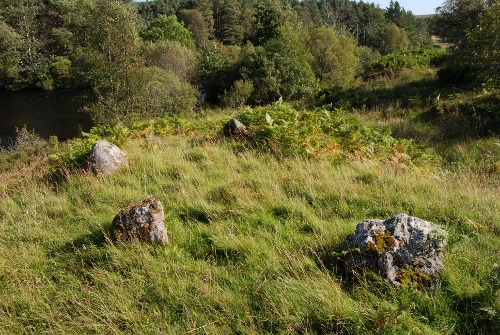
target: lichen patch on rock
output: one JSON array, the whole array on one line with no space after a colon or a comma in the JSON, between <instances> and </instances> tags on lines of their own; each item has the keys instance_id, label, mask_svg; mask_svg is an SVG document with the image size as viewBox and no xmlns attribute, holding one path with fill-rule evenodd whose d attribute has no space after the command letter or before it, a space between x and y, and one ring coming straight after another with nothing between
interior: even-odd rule
<instances>
[{"instance_id":1,"label":"lichen patch on rock","mask_svg":"<svg viewBox=\"0 0 500 335\"><path fill-rule=\"evenodd\" d=\"M160 201L153 197L148 197L130 204L122 209L113 219L110 231L110 236L112 240L122 242L136 242L141 241L151 243L159 243L163 244L168 243L168 238L164 215L163 207Z\"/></svg>"},{"instance_id":2,"label":"lichen patch on rock","mask_svg":"<svg viewBox=\"0 0 500 335\"><path fill-rule=\"evenodd\" d=\"M437 230L430 222L404 214L399 214L385 221L375 219L363 221L357 225L356 232L348 236L343 243L343 249L348 250L357 250L349 254L345 261L347 266L354 270L364 268L377 270L384 279L396 287L415 285L420 288L433 288L444 269L443 256L445 241L440 234L436 234Z\"/></svg>"}]
</instances>

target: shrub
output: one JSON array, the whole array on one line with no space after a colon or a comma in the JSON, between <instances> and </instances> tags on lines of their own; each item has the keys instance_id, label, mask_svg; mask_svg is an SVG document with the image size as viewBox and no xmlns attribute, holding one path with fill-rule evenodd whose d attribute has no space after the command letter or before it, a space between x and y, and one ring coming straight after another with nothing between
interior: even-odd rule
<instances>
[{"instance_id":1,"label":"shrub","mask_svg":"<svg viewBox=\"0 0 500 335\"><path fill-rule=\"evenodd\" d=\"M227 107L235 107L245 105L245 104L252 93L253 89L253 84L251 81L237 80L231 88L229 92L225 91L221 99L223 104Z\"/></svg>"},{"instance_id":2,"label":"shrub","mask_svg":"<svg viewBox=\"0 0 500 335\"><path fill-rule=\"evenodd\" d=\"M427 165L436 160L432 155L421 150L410 140L396 140L390 135L390 131L367 127L356 117L348 117L340 107L332 110L299 111L279 102L268 108L261 107L253 109L249 108L244 109L237 117L250 129L251 141L259 148L282 155L297 154L313 157L320 157L337 160L342 159L388 159L399 166L411 166L417 162Z\"/></svg>"},{"instance_id":3,"label":"shrub","mask_svg":"<svg viewBox=\"0 0 500 335\"><path fill-rule=\"evenodd\" d=\"M197 102L196 96L198 95L198 90L189 84L182 82L175 74L156 67L149 68L143 67L136 70L129 80L130 84L130 88L128 93L129 97L124 97L118 92L110 92L105 95L98 96L97 101L85 107L84 111L90 113L93 120L101 124L112 125L122 122L130 122L139 119L156 118L192 110L195 106Z\"/></svg>"},{"instance_id":4,"label":"shrub","mask_svg":"<svg viewBox=\"0 0 500 335\"><path fill-rule=\"evenodd\" d=\"M162 41L152 44L146 44L144 48L143 53L146 59L146 66L151 67L157 67L175 74L182 82L191 82L194 76L196 63L196 57L193 51L189 48L175 41Z\"/></svg>"},{"instance_id":5,"label":"shrub","mask_svg":"<svg viewBox=\"0 0 500 335\"><path fill-rule=\"evenodd\" d=\"M391 77L399 73L405 68L428 67L432 66L436 67L442 65L447 56L445 51L441 49L418 49L405 52L397 52L384 56L372 63L365 69L364 74L365 77L374 77L382 75Z\"/></svg>"},{"instance_id":6,"label":"shrub","mask_svg":"<svg viewBox=\"0 0 500 335\"><path fill-rule=\"evenodd\" d=\"M162 117L167 115L171 115L186 111L190 111L196 106L198 90L189 84L182 82L174 73L158 68L154 67L152 68L142 68L137 77L134 78L135 82L133 86L135 91L135 110L139 113L141 118L148 117Z\"/></svg>"},{"instance_id":7,"label":"shrub","mask_svg":"<svg viewBox=\"0 0 500 335\"><path fill-rule=\"evenodd\" d=\"M340 35L332 29L322 27L313 29L309 31L305 39L305 43L312 58L311 66L317 78L323 83L341 85L347 84L353 81L354 77L357 60L355 53L355 41L350 37Z\"/></svg>"},{"instance_id":8,"label":"shrub","mask_svg":"<svg viewBox=\"0 0 500 335\"><path fill-rule=\"evenodd\" d=\"M192 40L190 31L181 24L177 20L176 16L171 16L159 15L158 17L152 20L147 28L140 33L140 36L145 40L155 42L167 40L176 41L186 46L190 46L193 45L193 40Z\"/></svg>"}]
</instances>

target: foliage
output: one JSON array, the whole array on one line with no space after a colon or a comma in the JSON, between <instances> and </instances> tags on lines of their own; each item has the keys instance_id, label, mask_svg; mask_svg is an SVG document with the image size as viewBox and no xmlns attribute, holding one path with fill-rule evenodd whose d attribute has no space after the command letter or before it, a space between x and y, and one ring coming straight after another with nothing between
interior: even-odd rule
<instances>
[{"instance_id":1,"label":"foliage","mask_svg":"<svg viewBox=\"0 0 500 335\"><path fill-rule=\"evenodd\" d=\"M198 90L189 84L182 82L174 73L158 68L155 67L151 68L143 68L134 79L134 89L138 91L132 93L135 97L134 106L134 113L137 113L140 118L158 117L192 111L197 102Z\"/></svg>"},{"instance_id":2,"label":"foliage","mask_svg":"<svg viewBox=\"0 0 500 335\"><path fill-rule=\"evenodd\" d=\"M208 28L201 12L196 9L182 9L179 14L179 20L190 30L192 38L197 47L199 48L208 43L209 39L209 28Z\"/></svg>"},{"instance_id":3,"label":"foliage","mask_svg":"<svg viewBox=\"0 0 500 335\"><path fill-rule=\"evenodd\" d=\"M228 78L231 74L232 69L231 64L231 60L225 51L227 50L221 45L213 43L203 47L198 54L197 61L197 77L201 86L201 90L207 95L207 101L216 102L218 98L223 92L231 87L231 79Z\"/></svg>"},{"instance_id":4,"label":"foliage","mask_svg":"<svg viewBox=\"0 0 500 335\"><path fill-rule=\"evenodd\" d=\"M460 45L465 42L467 32L473 29L479 24L479 18L489 1L483 0L446 0L436 10L437 15L432 19L432 33L445 39L446 42Z\"/></svg>"},{"instance_id":5,"label":"foliage","mask_svg":"<svg viewBox=\"0 0 500 335\"><path fill-rule=\"evenodd\" d=\"M442 87L449 86L459 87L466 88L470 89L478 86L479 82L478 73L478 69L473 66L467 62L457 62L449 61L448 64L437 72L439 82Z\"/></svg>"},{"instance_id":6,"label":"foliage","mask_svg":"<svg viewBox=\"0 0 500 335\"><path fill-rule=\"evenodd\" d=\"M244 28L241 22L242 11L242 7L236 0L223 0L225 1L215 0L213 2L214 24L214 34L216 39L222 42L226 45L238 45L242 44L244 33Z\"/></svg>"},{"instance_id":7,"label":"foliage","mask_svg":"<svg viewBox=\"0 0 500 335\"><path fill-rule=\"evenodd\" d=\"M42 53L45 41L39 37L43 29L42 25L38 24L37 17L44 11L45 5L38 1L23 1L18 4L8 4L2 8L0 13L2 17L2 31L5 35L3 43L8 43L1 48L6 48L6 56L10 58L9 64L11 67L9 76L15 78L15 84L11 87L17 89L32 85L36 79L35 76L40 67L44 66L47 56ZM15 57L12 53L13 47L17 54Z\"/></svg>"},{"instance_id":8,"label":"foliage","mask_svg":"<svg viewBox=\"0 0 500 335\"><path fill-rule=\"evenodd\" d=\"M12 28L0 20L0 88L8 88L13 86L18 78L20 67L20 55L17 50L21 46L22 40L20 35Z\"/></svg>"},{"instance_id":9,"label":"foliage","mask_svg":"<svg viewBox=\"0 0 500 335\"><path fill-rule=\"evenodd\" d=\"M30 151L35 154L39 152L46 143L39 135L34 132L34 130L30 131L25 126L20 129L16 128L16 138L13 146L10 150L17 151Z\"/></svg>"},{"instance_id":10,"label":"foliage","mask_svg":"<svg viewBox=\"0 0 500 335\"><path fill-rule=\"evenodd\" d=\"M324 83L338 85L344 85L350 83L354 78L355 70L357 63L357 59L355 55L355 44L353 39L349 37L340 35L331 29L325 28L315 28L308 31L304 41L308 50L312 57L311 66L320 83Z\"/></svg>"},{"instance_id":11,"label":"foliage","mask_svg":"<svg viewBox=\"0 0 500 335\"><path fill-rule=\"evenodd\" d=\"M192 49L186 47L177 42L169 41L163 41L152 44L145 44L142 52L146 61L146 66L151 67L157 67L173 73L183 82L194 82L196 62L196 56Z\"/></svg>"},{"instance_id":12,"label":"foliage","mask_svg":"<svg viewBox=\"0 0 500 335\"><path fill-rule=\"evenodd\" d=\"M500 54L500 46L495 41L500 34L500 8L497 4L487 8L479 18L479 24L468 31L467 39L467 46L462 55L465 59L465 62L469 61L472 66L479 70L479 74L482 78L484 82L490 81L499 88L500 84L500 65L498 61Z\"/></svg>"},{"instance_id":13,"label":"foliage","mask_svg":"<svg viewBox=\"0 0 500 335\"><path fill-rule=\"evenodd\" d=\"M97 101L84 107L84 111L90 113L93 119L103 124L111 125L122 122L129 122L140 119L147 118L156 118L177 113L191 111L196 106L198 91L194 87L189 84L180 81L178 77L173 73L156 67L144 67L137 70L130 79L130 84L129 93L132 98L128 101L121 100L120 98L109 94L98 98Z\"/></svg>"},{"instance_id":14,"label":"foliage","mask_svg":"<svg viewBox=\"0 0 500 335\"><path fill-rule=\"evenodd\" d=\"M145 40L155 42L168 40L172 41L176 41L182 44L182 45L189 46L193 44L193 40L191 38L191 34L189 30L185 28L182 24L178 22L176 16L170 16L160 15L151 21L148 26L145 30L141 31L140 36Z\"/></svg>"},{"instance_id":15,"label":"foliage","mask_svg":"<svg viewBox=\"0 0 500 335\"><path fill-rule=\"evenodd\" d=\"M90 3L87 9L87 29L81 32L85 37L79 50L81 57L77 63L83 73L87 71L98 100L95 105L86 109L91 112L96 121L119 122L131 112L132 103L134 98L132 94L131 79L138 71L137 62L139 47L139 40L138 31L134 14L130 8L118 2L110 1L99 1L95 3Z\"/></svg>"},{"instance_id":16,"label":"foliage","mask_svg":"<svg viewBox=\"0 0 500 335\"><path fill-rule=\"evenodd\" d=\"M284 27L282 28L287 31L280 36L269 40L262 46L254 47L250 44L246 45L242 51L241 61L237 65L239 69L239 73L243 80L253 83L254 89L249 99L252 104L262 104L272 102L282 98L286 100L293 99L298 99L311 96L317 85L314 73L307 61L307 52L305 47L296 32Z\"/></svg>"},{"instance_id":17,"label":"foliage","mask_svg":"<svg viewBox=\"0 0 500 335\"><path fill-rule=\"evenodd\" d=\"M251 37L250 39L254 45L259 46L274 38L282 37L282 28L287 22L287 15L281 3L277 0L266 0L257 5L252 25Z\"/></svg>"},{"instance_id":18,"label":"foliage","mask_svg":"<svg viewBox=\"0 0 500 335\"><path fill-rule=\"evenodd\" d=\"M449 137L466 135L473 136L486 136L493 133L497 133L500 126L500 101L497 90L480 94L466 93L453 95L444 100L437 101L433 107L435 112L437 112L440 118L441 127L447 132Z\"/></svg>"},{"instance_id":19,"label":"foliage","mask_svg":"<svg viewBox=\"0 0 500 335\"><path fill-rule=\"evenodd\" d=\"M447 56L445 51L441 49L418 49L409 51L393 53L382 57L371 64L365 69L364 76L369 77L382 75L391 76L400 73L403 69L408 68L421 67L438 66L443 63Z\"/></svg>"},{"instance_id":20,"label":"foliage","mask_svg":"<svg viewBox=\"0 0 500 335\"><path fill-rule=\"evenodd\" d=\"M367 127L356 117L348 117L342 109L307 111L298 111L278 102L270 108L243 109L237 116L250 130L253 142L260 148L282 155L293 153L314 157L323 157L335 160L352 159L370 159L377 158L397 161L402 166L411 166L422 156L426 156L426 165L431 161L430 157L409 141L401 140L399 141L391 137L389 132Z\"/></svg>"},{"instance_id":21,"label":"foliage","mask_svg":"<svg viewBox=\"0 0 500 335\"><path fill-rule=\"evenodd\" d=\"M245 105L247 101L251 95L253 90L253 83L248 81L241 80L237 80L234 84L229 91L225 91L221 99L224 106L229 107L237 107Z\"/></svg>"},{"instance_id":22,"label":"foliage","mask_svg":"<svg viewBox=\"0 0 500 335\"><path fill-rule=\"evenodd\" d=\"M384 41L383 46L383 50L382 50L384 54L390 54L396 52L401 52L406 51L410 44L410 40L409 40L405 30L398 27L396 24L392 23L385 26L383 41Z\"/></svg>"},{"instance_id":23,"label":"foliage","mask_svg":"<svg viewBox=\"0 0 500 335\"><path fill-rule=\"evenodd\" d=\"M56 153L50 156L53 164L50 171L53 175L57 175L68 169L79 166L85 163L88 156L94 145L101 139L100 135L93 132L86 133L82 131L82 137L74 139L68 142L66 151Z\"/></svg>"}]
</instances>

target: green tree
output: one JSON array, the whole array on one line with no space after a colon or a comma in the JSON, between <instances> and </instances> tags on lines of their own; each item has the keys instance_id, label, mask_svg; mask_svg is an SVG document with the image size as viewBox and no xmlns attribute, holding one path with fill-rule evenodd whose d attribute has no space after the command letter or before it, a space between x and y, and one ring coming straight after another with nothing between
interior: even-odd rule
<instances>
[{"instance_id":1,"label":"green tree","mask_svg":"<svg viewBox=\"0 0 500 335\"><path fill-rule=\"evenodd\" d=\"M175 41L161 41L159 42L145 45L143 53L146 60L146 66L151 67L157 67L173 73L183 82L189 82L193 81L196 63L196 56L193 50Z\"/></svg>"},{"instance_id":2,"label":"green tree","mask_svg":"<svg viewBox=\"0 0 500 335\"><path fill-rule=\"evenodd\" d=\"M322 25L321 15L318 8L318 2L315 0L305 0L298 3L293 6L294 9L297 13L300 18L303 28L312 27L317 27Z\"/></svg>"},{"instance_id":3,"label":"green tree","mask_svg":"<svg viewBox=\"0 0 500 335\"><path fill-rule=\"evenodd\" d=\"M215 38L227 45L240 45L243 39L244 31L240 23L241 11L238 3L234 0L213 0L214 28Z\"/></svg>"},{"instance_id":4,"label":"green tree","mask_svg":"<svg viewBox=\"0 0 500 335\"><path fill-rule=\"evenodd\" d=\"M22 44L22 37L11 27L4 22L0 20L0 88L12 88L19 76L21 55L20 54L19 49Z\"/></svg>"},{"instance_id":5,"label":"green tree","mask_svg":"<svg viewBox=\"0 0 500 335\"><path fill-rule=\"evenodd\" d=\"M21 0L17 3L11 2L7 2L0 14L4 18L4 22L9 26L22 38L21 43L17 45L16 50L19 54L20 59L19 78L17 87L20 88L33 85L37 82L37 74L41 68L45 66L48 58L43 54L44 42L40 37L42 28L37 19L43 13L44 5L41 1L27 0Z\"/></svg>"},{"instance_id":6,"label":"green tree","mask_svg":"<svg viewBox=\"0 0 500 335\"><path fill-rule=\"evenodd\" d=\"M205 25L208 32L209 39L213 39L214 29L214 20L212 8L212 4L210 0L187 0L183 5L182 9L196 9L202 14Z\"/></svg>"},{"instance_id":7,"label":"green tree","mask_svg":"<svg viewBox=\"0 0 500 335\"><path fill-rule=\"evenodd\" d=\"M459 52L463 59L471 63L474 68L478 69L480 75L484 81L490 81L496 85L500 85L500 47L499 43L500 29L500 7L496 4L485 9L479 18L479 25L468 31L466 39L467 43L467 47Z\"/></svg>"},{"instance_id":8,"label":"green tree","mask_svg":"<svg viewBox=\"0 0 500 335\"><path fill-rule=\"evenodd\" d=\"M227 53L227 49L223 45L216 43L209 43L201 48L198 54L196 72L199 83L200 83L202 92L206 95L206 100L213 103L217 102L220 95L231 87L232 81L230 78L232 74L233 65Z\"/></svg>"},{"instance_id":9,"label":"green tree","mask_svg":"<svg viewBox=\"0 0 500 335\"><path fill-rule=\"evenodd\" d=\"M253 90L249 100L252 104L259 104L273 102L280 98L287 99L297 99L306 97L312 94L316 87L317 83L312 69L308 61L308 56L307 51L301 40L298 36L297 32L285 26L281 33L267 41L264 45L255 47L251 45L245 46L240 66L240 73L244 81L253 85Z\"/></svg>"},{"instance_id":10,"label":"green tree","mask_svg":"<svg viewBox=\"0 0 500 335\"><path fill-rule=\"evenodd\" d=\"M394 23L390 23L386 25L384 32L382 53L389 54L394 52L398 52L407 50L410 44L408 37L405 30L400 28Z\"/></svg>"},{"instance_id":11,"label":"green tree","mask_svg":"<svg viewBox=\"0 0 500 335\"><path fill-rule=\"evenodd\" d=\"M356 47L355 42L351 37L340 35L332 29L323 27L309 30L306 35L305 42L309 52L312 55L311 66L316 76L322 83L342 85L347 84L353 80L357 63L357 58L355 54Z\"/></svg>"},{"instance_id":12,"label":"green tree","mask_svg":"<svg viewBox=\"0 0 500 335\"><path fill-rule=\"evenodd\" d=\"M206 25L206 23L200 11L196 9L182 9L179 13L179 18L190 31L191 31L192 37L197 47L200 47L208 43L209 39L209 30Z\"/></svg>"},{"instance_id":13,"label":"green tree","mask_svg":"<svg viewBox=\"0 0 500 335\"><path fill-rule=\"evenodd\" d=\"M255 46L259 46L274 38L280 37L282 33L282 28L287 22L287 16L282 4L277 0L263 0L257 7L254 16L250 38L250 39Z\"/></svg>"},{"instance_id":14,"label":"green tree","mask_svg":"<svg viewBox=\"0 0 500 335\"><path fill-rule=\"evenodd\" d=\"M191 32L180 23L177 20L177 16L169 16L159 15L157 18L153 19L145 30L141 31L140 36L145 40L155 42L162 41L166 40L177 41L184 45L189 46L193 44L193 40L191 38Z\"/></svg>"},{"instance_id":15,"label":"green tree","mask_svg":"<svg viewBox=\"0 0 500 335\"><path fill-rule=\"evenodd\" d=\"M98 102L87 109L96 121L106 123L121 122L133 109L133 97L132 80L137 73L139 66L138 60L139 40L135 14L131 7L115 1L91 1L85 3L86 11L86 27L78 32L85 35L79 39L82 44L78 49L76 56L81 73L86 73L98 97Z\"/></svg>"},{"instance_id":16,"label":"green tree","mask_svg":"<svg viewBox=\"0 0 500 335\"><path fill-rule=\"evenodd\" d=\"M141 67L132 81L132 86L134 98L134 108L132 113L128 118L154 118L177 114L181 112L191 111L195 107L197 100L198 90L186 83L181 81L175 73L155 67Z\"/></svg>"},{"instance_id":17,"label":"green tree","mask_svg":"<svg viewBox=\"0 0 500 335\"><path fill-rule=\"evenodd\" d=\"M446 0L441 6L436 9L437 14L432 21L432 28L433 34L437 35L443 38L448 42L458 45L466 40L466 32L471 30L478 25L480 16L491 1L489 0Z\"/></svg>"}]
</instances>

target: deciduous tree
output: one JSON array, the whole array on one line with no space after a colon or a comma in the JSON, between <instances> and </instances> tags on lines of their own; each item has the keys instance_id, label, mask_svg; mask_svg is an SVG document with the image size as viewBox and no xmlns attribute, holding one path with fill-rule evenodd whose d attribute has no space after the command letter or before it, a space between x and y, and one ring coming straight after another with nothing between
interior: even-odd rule
<instances>
[{"instance_id":1,"label":"deciduous tree","mask_svg":"<svg viewBox=\"0 0 500 335\"><path fill-rule=\"evenodd\" d=\"M191 37L191 32L180 23L177 21L177 17L173 15L171 16L159 15L157 18L153 19L145 30L141 31L140 36L145 40L155 42L168 40L172 41L176 41L186 46L189 46L193 44L193 41Z\"/></svg>"},{"instance_id":2,"label":"deciduous tree","mask_svg":"<svg viewBox=\"0 0 500 335\"><path fill-rule=\"evenodd\" d=\"M355 41L350 37L340 35L330 28L322 27L309 30L305 38L305 42L309 52L312 56L311 66L317 78L324 83L342 85L349 83L354 79L355 70L357 63L357 59L355 55Z\"/></svg>"},{"instance_id":3,"label":"deciduous tree","mask_svg":"<svg viewBox=\"0 0 500 335\"><path fill-rule=\"evenodd\" d=\"M22 37L11 27L4 22L0 20L0 88L11 88L15 83L19 76L20 66L20 61L21 59L19 49L22 44Z\"/></svg>"}]
</instances>

